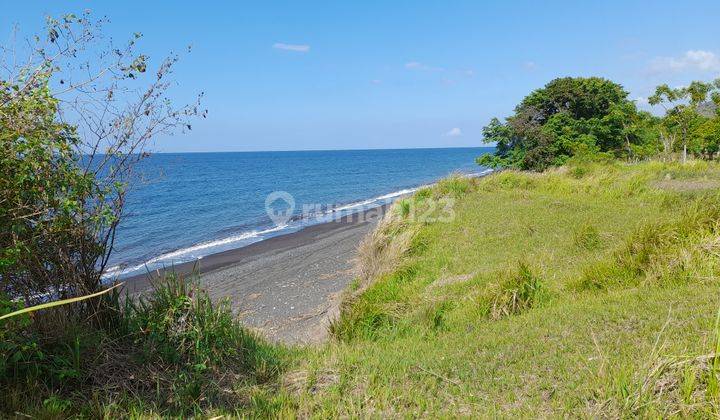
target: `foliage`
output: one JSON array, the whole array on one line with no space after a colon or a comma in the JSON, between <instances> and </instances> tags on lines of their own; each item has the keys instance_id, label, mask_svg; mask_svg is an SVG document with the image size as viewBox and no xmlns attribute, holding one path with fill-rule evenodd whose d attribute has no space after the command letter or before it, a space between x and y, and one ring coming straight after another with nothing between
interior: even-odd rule
<instances>
[{"instance_id":1,"label":"foliage","mask_svg":"<svg viewBox=\"0 0 720 420\"><path fill-rule=\"evenodd\" d=\"M690 161L684 165L673 162L649 161L632 164L584 163L582 177L563 167L539 173L505 170L476 181L467 191L455 197L455 219L442 223L425 223L401 218L391 211L381 246L373 258L360 259L358 268L372 278L364 278L362 292L347 299L334 332L337 339L320 349L304 349L296 356L280 393L264 397L274 415L332 417L392 416L425 417L633 417L716 417L717 406L711 366L719 360L712 356L715 340L713 325L718 303L717 280L720 270L717 187L720 183L720 167L716 162ZM366 269L383 259L383 248L392 251L395 238L405 243L404 233L413 231L413 243L423 244L401 255L384 271ZM602 269L600 287L578 287L578 282L593 268ZM435 186L422 192L422 202L436 194ZM605 269L622 264L629 268L616 271ZM496 302L496 317L488 310ZM658 363L669 368L656 370Z\"/></svg>"},{"instance_id":2,"label":"foliage","mask_svg":"<svg viewBox=\"0 0 720 420\"><path fill-rule=\"evenodd\" d=\"M481 297L479 303L481 312L491 319L496 320L509 316L518 314L537 306L543 299L546 292L542 281L530 268L525 262L519 262L517 268L513 270L507 270L500 275L500 282L491 284Z\"/></svg>"},{"instance_id":3,"label":"foliage","mask_svg":"<svg viewBox=\"0 0 720 420\"><path fill-rule=\"evenodd\" d=\"M593 78L563 78L553 80L544 87L531 93L515 109L515 113L503 122L494 117L483 130L484 143L496 143L496 154L482 156L477 160L479 164L492 167L509 167L541 171L552 166L560 166L581 154L586 161L596 155L602 159L619 158L636 161L661 155L667 160L677 152L681 152L682 161L686 163L688 154L705 159L714 159L720 150L720 79L709 83L694 81L685 87L671 88L666 84L658 86L654 94L647 99L651 106L661 105L665 115L660 117L638 110L634 102L630 101L621 86L605 79Z\"/></svg>"},{"instance_id":4,"label":"foliage","mask_svg":"<svg viewBox=\"0 0 720 420\"><path fill-rule=\"evenodd\" d=\"M99 196L103 194L90 176L77 165L75 151L79 141L75 128L57 121L58 101L50 94L47 77L35 82L39 85L26 95L14 96L21 87L0 81L0 103L4 104L0 112L0 220L0 276L5 293L19 294L29 301L33 295L48 293L52 290L61 291L65 296L92 291L97 280L92 272L94 268L82 264L82 258L97 259L103 251L92 238L95 225L82 213L87 196ZM79 284L69 278L83 279ZM77 224L78 219L86 221Z\"/></svg>"},{"instance_id":5,"label":"foliage","mask_svg":"<svg viewBox=\"0 0 720 420\"><path fill-rule=\"evenodd\" d=\"M12 312L0 316L0 320L7 319L29 313L31 313L55 307L79 302L97 297L110 292L116 288L121 287L124 283L119 283L110 287L103 289L98 292L88 295L82 296L56 301L49 302L29 307L18 309Z\"/></svg>"},{"instance_id":6,"label":"foliage","mask_svg":"<svg viewBox=\"0 0 720 420\"><path fill-rule=\"evenodd\" d=\"M138 161L145 157L148 144L156 135L187 127L188 119L198 114L197 104L174 107L166 94L172 83L170 76L177 57L173 55L159 63L155 72L150 72L150 58L136 51L136 44L142 35L137 34L123 47L102 43L103 20L92 21L88 11L80 16L70 14L58 19L48 18L45 37L34 37L25 45L9 45L0 49L0 202L0 289L8 296L22 298L28 306L52 298L61 299L95 292L100 287L102 275L112 249L115 231L121 217L126 193ZM27 59L21 60L16 56L27 53Z\"/></svg>"},{"instance_id":7,"label":"foliage","mask_svg":"<svg viewBox=\"0 0 720 420\"><path fill-rule=\"evenodd\" d=\"M242 327L225 303L213 304L205 291L197 287L195 279L186 280L170 272L156 282L153 293L139 300L121 296L116 290L104 297L103 312L96 315L99 322L94 326L81 322L73 312L61 307L40 313L46 330L39 331L25 315L3 322L0 333L0 383L4 390L0 403L3 413L12 414L13 410L32 415L32 409L45 414L57 408L48 408L44 401L68 402L59 409L64 417L76 412L92 417L102 414L87 411L112 405L145 404L147 408L161 412L180 414L214 406L230 409L241 404L240 395L226 389L263 383L275 377L280 368L278 350L264 343ZM100 400L102 407L87 405L91 396ZM0 314L9 305L6 299L0 302Z\"/></svg>"},{"instance_id":8,"label":"foliage","mask_svg":"<svg viewBox=\"0 0 720 420\"><path fill-rule=\"evenodd\" d=\"M594 78L559 78L526 96L516 108L514 114L503 122L494 117L483 130L484 143L496 143L496 154L483 156L478 159L479 164L494 167L514 167L522 169L543 170L549 167L562 165L580 149L594 153L609 153L615 156L628 156L634 153L633 146L642 144L646 136L646 129L652 119L647 113L638 112L634 103L627 99L628 95L621 86L608 80Z\"/></svg>"},{"instance_id":9,"label":"foliage","mask_svg":"<svg viewBox=\"0 0 720 420\"><path fill-rule=\"evenodd\" d=\"M665 153L669 153L680 147L682 151L682 159L684 163L687 159L688 148L697 156L708 157L712 158L717 151L718 125L718 119L717 110L720 105L720 78L711 83L693 81L688 87L671 88L666 84L658 86L655 92L649 99L650 105L661 105L666 113L660 125ZM709 116L707 112L701 112L701 106L709 106L713 109Z\"/></svg>"}]
</instances>

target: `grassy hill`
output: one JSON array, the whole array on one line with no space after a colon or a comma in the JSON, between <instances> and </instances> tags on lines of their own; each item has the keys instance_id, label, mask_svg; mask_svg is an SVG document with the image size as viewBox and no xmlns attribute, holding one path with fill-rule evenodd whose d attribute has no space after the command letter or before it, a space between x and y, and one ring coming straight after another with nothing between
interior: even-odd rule
<instances>
[{"instance_id":1,"label":"grassy hill","mask_svg":"<svg viewBox=\"0 0 720 420\"><path fill-rule=\"evenodd\" d=\"M0 411L9 415L20 412L42 418L83 417L235 416L280 417L452 416L717 417L720 398L720 325L720 288L720 164L708 162L672 163L650 162L638 164L578 164L538 173L503 171L481 179L451 177L396 203L376 229L359 247L357 280L345 293L340 318L331 326L332 340L322 346L289 348L270 345L242 328L226 306L213 306L207 295L175 279L138 304L125 305L115 296L106 325L91 329L58 328L58 337L28 346L24 330L8 330L1 343L26 359L16 361L13 370L34 368L35 375L11 377L0 401Z\"/></svg>"},{"instance_id":2,"label":"grassy hill","mask_svg":"<svg viewBox=\"0 0 720 420\"><path fill-rule=\"evenodd\" d=\"M334 341L321 348L295 350L279 388L258 388L251 392L253 409L272 414L353 415L610 415L716 415L719 392L716 373L719 361L712 357L717 348L718 333L715 319L720 303L717 276L720 271L720 165L697 161L684 165L654 162L638 164L591 164L566 167L540 174L506 171L478 180L450 178L395 205L394 210L360 248L360 278L347 294L341 318L332 326ZM441 220L430 220L418 214L441 216Z\"/></svg>"}]
</instances>

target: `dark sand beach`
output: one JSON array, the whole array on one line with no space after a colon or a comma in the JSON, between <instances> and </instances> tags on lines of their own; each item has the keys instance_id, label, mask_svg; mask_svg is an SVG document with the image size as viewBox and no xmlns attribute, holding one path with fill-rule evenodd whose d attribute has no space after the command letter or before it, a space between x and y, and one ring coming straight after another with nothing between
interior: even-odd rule
<instances>
[{"instance_id":1,"label":"dark sand beach","mask_svg":"<svg viewBox=\"0 0 720 420\"><path fill-rule=\"evenodd\" d=\"M174 267L175 272L190 273L196 264L200 273L200 282L214 300L228 298L233 310L246 326L259 332L270 340L293 344L306 344L319 342L326 338L328 322L337 314L341 292L354 279L353 262L358 244L373 227L387 208L382 207L342 218L336 221L310 226L297 232L275 237L241 248L210 255L194 263L181 264ZM150 279L157 276L158 272L136 276L125 280L127 289L131 294L141 293L150 288Z\"/></svg>"}]
</instances>

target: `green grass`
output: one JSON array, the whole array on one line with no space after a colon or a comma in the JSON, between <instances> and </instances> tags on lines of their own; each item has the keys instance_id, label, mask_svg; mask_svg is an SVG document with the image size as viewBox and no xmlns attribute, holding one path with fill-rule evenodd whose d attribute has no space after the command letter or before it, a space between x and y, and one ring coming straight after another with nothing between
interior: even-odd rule
<instances>
[{"instance_id":1,"label":"green grass","mask_svg":"<svg viewBox=\"0 0 720 420\"><path fill-rule=\"evenodd\" d=\"M333 330L334 340L322 348L301 350L288 375L292 383L269 397L284 412L323 416L388 415L612 416L717 415L717 378L702 356L714 352L716 344L715 318L720 302L717 276L720 272L720 195L713 189L682 188L682 181L720 180L720 165L695 161L685 166L653 162L634 165L599 164L535 174L507 171L479 180L450 179L402 204L391 225L382 228L391 234L377 236L378 243L410 231L409 245L368 283L361 294L351 296ZM421 212L433 206L427 203L453 197L453 219L448 223L409 219L411 201ZM676 179L672 189L661 188L661 180ZM710 367L720 359L711 357Z\"/></svg>"},{"instance_id":2,"label":"green grass","mask_svg":"<svg viewBox=\"0 0 720 420\"><path fill-rule=\"evenodd\" d=\"M720 311L720 193L713 188L720 180L720 164L704 162L681 164L650 162L632 165L585 163L540 174L506 171L478 180L452 177L399 202L359 249L360 274L346 294L340 318L331 326L332 339L323 346L287 349L268 346L245 332L209 301L188 299L189 292L157 294L154 302L139 306L132 323L122 327L137 334L135 344L149 352L135 355L176 368L172 383L179 399L171 400L166 396L97 401L95 409L80 413L135 417L189 414L276 417L498 416L503 417L718 417L720 358ZM45 399L38 413L69 413L77 402L63 394ZM239 374L218 388L218 376L208 383L204 372L216 372L230 365ZM202 391L190 386L197 363ZM229 388L234 398L223 399L212 393ZM191 318L187 318L189 301L195 301Z\"/></svg>"},{"instance_id":3,"label":"green grass","mask_svg":"<svg viewBox=\"0 0 720 420\"><path fill-rule=\"evenodd\" d=\"M137 416L182 416L202 414L220 407L225 411L250 407L253 396L268 383L273 383L281 369L282 349L267 344L241 326L225 302L212 303L206 292L196 286L193 278L186 279L167 273L148 295L139 299L124 298L116 290L103 297L105 305L90 318L78 318L67 306L42 311L32 319L18 316L0 330L0 413L3 417L12 415L45 418L62 418L74 416L85 418Z\"/></svg>"}]
</instances>

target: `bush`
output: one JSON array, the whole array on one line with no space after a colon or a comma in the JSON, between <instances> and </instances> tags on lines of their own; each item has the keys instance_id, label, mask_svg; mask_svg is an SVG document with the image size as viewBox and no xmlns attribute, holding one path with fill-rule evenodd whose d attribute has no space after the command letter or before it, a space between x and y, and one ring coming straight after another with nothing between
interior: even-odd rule
<instances>
[{"instance_id":1,"label":"bush","mask_svg":"<svg viewBox=\"0 0 720 420\"><path fill-rule=\"evenodd\" d=\"M122 48L111 42L103 46L102 26L105 20L93 21L88 11L80 16L69 14L59 19L47 18L46 37L27 37L28 45L21 48L11 45L0 48L0 62L16 64L4 67L0 88L0 291L13 298L21 298L28 306L44 301L90 294L102 288L101 277L112 251L115 232L122 214L128 186L134 177L133 169L147 155L146 148L155 136L188 127L191 118L199 114L197 103L175 108L167 92L173 84L171 73L177 57L171 56L159 62L153 72L147 55L136 53L139 32ZM90 314L97 309L93 300L72 307ZM18 51L27 51L28 57L14 57Z\"/></svg>"},{"instance_id":2,"label":"bush","mask_svg":"<svg viewBox=\"0 0 720 420\"><path fill-rule=\"evenodd\" d=\"M192 279L188 281L173 274L167 274L147 297L134 300L117 292L103 298L105 311L96 315L91 325L62 307L38 314L47 330L38 333L38 327L32 327L28 318L15 319L0 332L0 384L6 391L0 400L0 407L8 414L18 411L28 414L49 412L43 401L69 401L67 405L59 405L64 415L81 412L95 416L102 413L87 413L94 408L86 403L93 397L106 406L129 407L137 403L168 414L192 413L196 409L212 407L233 408L242 403L244 397L235 389L239 386L265 383L277 375L281 366L277 350L243 328L235 318L226 303L214 304ZM58 404L51 404L53 410L59 410Z\"/></svg>"},{"instance_id":3,"label":"bush","mask_svg":"<svg viewBox=\"0 0 720 420\"><path fill-rule=\"evenodd\" d=\"M439 181L433 190L437 196L449 196L454 198L458 198L472 190L474 180L472 178L464 177L460 175L453 175Z\"/></svg>"},{"instance_id":4,"label":"bush","mask_svg":"<svg viewBox=\"0 0 720 420\"><path fill-rule=\"evenodd\" d=\"M99 283L100 273L96 272L95 264L106 249L94 239L99 227L105 220L91 217L106 210L100 208L92 209L92 197L98 198L102 208L104 199L101 190L91 174L85 173L78 164L76 150L80 143L74 127L55 121L59 102L50 95L47 79L32 94L18 97L11 96L14 87L0 81L0 103L4 104L0 117L0 286L5 293L23 297L27 303L38 302L48 295L73 296L94 291Z\"/></svg>"}]
</instances>

